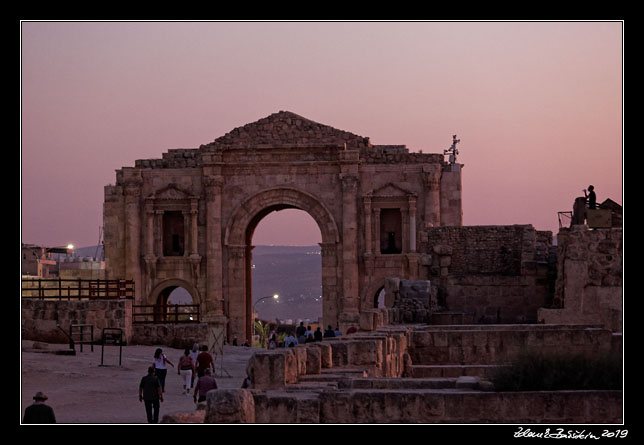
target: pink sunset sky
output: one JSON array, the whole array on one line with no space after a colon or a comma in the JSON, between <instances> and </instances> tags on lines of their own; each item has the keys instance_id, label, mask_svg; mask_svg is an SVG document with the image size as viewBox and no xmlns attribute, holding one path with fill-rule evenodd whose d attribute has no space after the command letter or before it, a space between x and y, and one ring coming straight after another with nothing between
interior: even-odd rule
<instances>
[{"instance_id":1,"label":"pink sunset sky","mask_svg":"<svg viewBox=\"0 0 644 445\"><path fill-rule=\"evenodd\" d=\"M558 231L557 212L571 210L575 198L593 183L599 203L608 198L623 204L623 21L563 22L21 22L21 241L53 247L71 243L78 247L96 245L102 220L103 186L115 183L115 171L140 159L158 158L170 148L197 148L234 129L284 109L314 121L370 138L372 144L405 144L412 152L441 153L450 146L455 133L460 140L458 161L463 163L463 213L465 225L531 224L539 230ZM285 211L266 216L255 233L253 244L311 245L320 242L320 231L305 212Z\"/></svg>"}]
</instances>

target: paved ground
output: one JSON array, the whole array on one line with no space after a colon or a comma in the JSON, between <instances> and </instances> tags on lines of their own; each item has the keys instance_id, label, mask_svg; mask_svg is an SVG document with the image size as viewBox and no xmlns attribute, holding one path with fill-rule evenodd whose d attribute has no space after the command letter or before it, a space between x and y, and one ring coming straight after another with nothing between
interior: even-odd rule
<instances>
[{"instance_id":1,"label":"paved ground","mask_svg":"<svg viewBox=\"0 0 644 445\"><path fill-rule=\"evenodd\" d=\"M84 345L82 354L78 344L76 356L55 354L51 351L69 349L68 345L49 344L45 350L34 349L32 341L23 341L21 367L21 420L26 407L33 402L32 396L40 390L49 396L48 404L54 408L58 423L79 424L147 423L145 409L138 399L138 384L151 364L155 348L161 347L172 362L176 365L184 351L160 346L127 346L122 348L122 363L119 367L119 346L105 346L103 360L105 366L101 366L102 346L95 346L92 353L88 345ZM225 346L223 357L216 357L216 377L219 388L240 388L245 375L246 363L256 348ZM193 399L182 394L183 383L175 368L169 367L164 398L159 415L195 410Z\"/></svg>"}]
</instances>

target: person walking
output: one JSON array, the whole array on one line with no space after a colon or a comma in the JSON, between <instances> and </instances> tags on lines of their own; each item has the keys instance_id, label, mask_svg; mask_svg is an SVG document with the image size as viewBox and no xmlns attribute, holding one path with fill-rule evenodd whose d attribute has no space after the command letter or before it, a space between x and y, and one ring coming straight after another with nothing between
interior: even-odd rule
<instances>
[{"instance_id":1,"label":"person walking","mask_svg":"<svg viewBox=\"0 0 644 445\"><path fill-rule=\"evenodd\" d=\"M44 402L49 398L42 392L38 392L33 396L34 403L26 408L23 419L23 423L28 424L45 424L56 423L56 420L53 408L52 408Z\"/></svg>"},{"instance_id":2,"label":"person walking","mask_svg":"<svg viewBox=\"0 0 644 445\"><path fill-rule=\"evenodd\" d=\"M196 366L197 360L197 358L199 354L199 345L196 343L194 343L190 352L190 356L192 360L194 365ZM194 382L196 375L196 367L192 374L191 379L191 388L194 387Z\"/></svg>"},{"instance_id":3,"label":"person walking","mask_svg":"<svg viewBox=\"0 0 644 445\"><path fill-rule=\"evenodd\" d=\"M167 374L167 363L174 367L174 364L168 360L166 356L163 352L161 348L157 348L155 352L154 357L153 364L155 368L155 374L159 381L161 385L161 390L165 393L165 382Z\"/></svg>"},{"instance_id":4,"label":"person walking","mask_svg":"<svg viewBox=\"0 0 644 445\"><path fill-rule=\"evenodd\" d=\"M201 351L197 357L196 366L197 376L201 377L205 374L205 369L209 368L211 369L215 369L215 364L212 355L208 351L207 345L202 345Z\"/></svg>"},{"instance_id":5,"label":"person walking","mask_svg":"<svg viewBox=\"0 0 644 445\"><path fill-rule=\"evenodd\" d=\"M160 402L163 402L163 394L160 382L155 373L157 369L153 366L149 366L147 375L142 378L139 387L139 401L144 402L148 423L158 423L160 407Z\"/></svg>"},{"instance_id":6,"label":"person walking","mask_svg":"<svg viewBox=\"0 0 644 445\"><path fill-rule=\"evenodd\" d=\"M210 368L204 368L204 375L200 376L195 386L194 391L193 399L195 403L201 402L206 400L206 396L207 392L213 389L217 389L216 380L212 377Z\"/></svg>"},{"instance_id":7,"label":"person walking","mask_svg":"<svg viewBox=\"0 0 644 445\"><path fill-rule=\"evenodd\" d=\"M189 396L192 385L192 378L195 372L195 367L191 357L190 356L190 349L185 349L184 355L179 358L178 365L178 373L182 378L184 382L183 387L183 393L187 396Z\"/></svg>"}]
</instances>

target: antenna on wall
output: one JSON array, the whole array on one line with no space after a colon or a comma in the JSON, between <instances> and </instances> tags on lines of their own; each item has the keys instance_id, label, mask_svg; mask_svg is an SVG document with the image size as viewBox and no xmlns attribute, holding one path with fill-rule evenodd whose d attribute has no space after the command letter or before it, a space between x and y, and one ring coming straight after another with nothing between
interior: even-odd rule
<instances>
[{"instance_id":1,"label":"antenna on wall","mask_svg":"<svg viewBox=\"0 0 644 445\"><path fill-rule=\"evenodd\" d=\"M104 253L103 248L103 226L99 226L99 232L98 241L94 257L97 261L103 260ZM100 260L98 254L99 252L99 248L101 251L101 255Z\"/></svg>"}]
</instances>

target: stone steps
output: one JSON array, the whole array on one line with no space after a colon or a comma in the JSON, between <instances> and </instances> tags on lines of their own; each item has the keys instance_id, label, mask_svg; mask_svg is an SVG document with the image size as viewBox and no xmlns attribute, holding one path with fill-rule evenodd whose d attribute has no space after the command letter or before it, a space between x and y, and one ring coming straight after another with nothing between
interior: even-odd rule
<instances>
[{"instance_id":1,"label":"stone steps","mask_svg":"<svg viewBox=\"0 0 644 445\"><path fill-rule=\"evenodd\" d=\"M470 325L474 323L473 315L460 312L450 312L447 311L443 312L436 312L431 314L430 321L430 325Z\"/></svg>"},{"instance_id":2,"label":"stone steps","mask_svg":"<svg viewBox=\"0 0 644 445\"><path fill-rule=\"evenodd\" d=\"M498 365L412 365L410 368L412 378L457 378L463 376L472 376L484 378L489 378L493 372L502 367Z\"/></svg>"}]
</instances>

